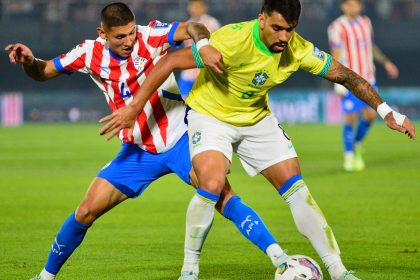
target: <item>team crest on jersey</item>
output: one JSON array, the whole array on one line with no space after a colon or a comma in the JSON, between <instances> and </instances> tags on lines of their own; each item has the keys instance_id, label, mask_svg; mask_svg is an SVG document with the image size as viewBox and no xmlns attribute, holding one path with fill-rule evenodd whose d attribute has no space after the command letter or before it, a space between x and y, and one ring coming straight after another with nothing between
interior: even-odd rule
<instances>
[{"instance_id":1,"label":"team crest on jersey","mask_svg":"<svg viewBox=\"0 0 420 280\"><path fill-rule=\"evenodd\" d=\"M313 56L314 56L320 59L320 60L324 60L325 58L324 53L316 47L314 46Z\"/></svg>"},{"instance_id":2,"label":"team crest on jersey","mask_svg":"<svg viewBox=\"0 0 420 280\"><path fill-rule=\"evenodd\" d=\"M147 60L146 58L137 56L138 57L135 57L133 61L135 68L139 71L143 70L145 63L146 65Z\"/></svg>"},{"instance_id":3,"label":"team crest on jersey","mask_svg":"<svg viewBox=\"0 0 420 280\"><path fill-rule=\"evenodd\" d=\"M266 81L269 77L268 73L265 71L260 71L256 73L252 81L252 83L256 86L260 86L264 85Z\"/></svg>"},{"instance_id":4,"label":"team crest on jersey","mask_svg":"<svg viewBox=\"0 0 420 280\"><path fill-rule=\"evenodd\" d=\"M200 145L200 143L202 135L200 131L198 131L194 133L191 140L192 140L192 145L193 143L194 147L198 147L196 146Z\"/></svg>"},{"instance_id":5,"label":"team crest on jersey","mask_svg":"<svg viewBox=\"0 0 420 280\"><path fill-rule=\"evenodd\" d=\"M167 23L166 23L156 22L154 26L154 28L166 28L170 25Z\"/></svg>"}]
</instances>

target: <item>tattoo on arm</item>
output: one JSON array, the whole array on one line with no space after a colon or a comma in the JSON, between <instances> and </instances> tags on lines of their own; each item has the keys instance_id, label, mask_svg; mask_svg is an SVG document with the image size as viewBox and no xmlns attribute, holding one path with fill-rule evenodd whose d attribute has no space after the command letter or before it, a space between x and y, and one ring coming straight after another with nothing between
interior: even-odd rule
<instances>
[{"instance_id":1,"label":"tattoo on arm","mask_svg":"<svg viewBox=\"0 0 420 280\"><path fill-rule=\"evenodd\" d=\"M37 81L44 81L47 79L46 78L44 74L44 70L46 66L46 61L39 59L37 59L35 58L32 63L28 64L24 64L23 67L24 72L33 79Z\"/></svg>"},{"instance_id":2,"label":"tattoo on arm","mask_svg":"<svg viewBox=\"0 0 420 280\"><path fill-rule=\"evenodd\" d=\"M210 33L208 29L203 24L190 22L187 27L187 32L195 42L198 42L199 40L207 38L207 39L210 38Z\"/></svg>"},{"instance_id":3,"label":"tattoo on arm","mask_svg":"<svg viewBox=\"0 0 420 280\"><path fill-rule=\"evenodd\" d=\"M367 81L359 75L353 71L339 63L334 59L330 69L324 78L332 82L340 84L347 88L351 92L357 97L366 103L371 107L376 110L377 108L383 101L379 95Z\"/></svg>"}]
</instances>

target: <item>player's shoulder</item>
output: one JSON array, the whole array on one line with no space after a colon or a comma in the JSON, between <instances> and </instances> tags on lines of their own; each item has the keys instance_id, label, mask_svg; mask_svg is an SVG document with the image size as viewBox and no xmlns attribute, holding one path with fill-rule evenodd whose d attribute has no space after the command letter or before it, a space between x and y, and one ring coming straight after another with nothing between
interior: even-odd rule
<instances>
[{"instance_id":1,"label":"player's shoulder","mask_svg":"<svg viewBox=\"0 0 420 280\"><path fill-rule=\"evenodd\" d=\"M248 22L243 22L228 24L223 26L217 30L212 34L212 39L214 35L215 38L219 37L224 41L230 41L234 40L235 41L237 40L245 37L244 34L252 33L252 29L254 21L250 21Z\"/></svg>"},{"instance_id":2,"label":"player's shoulder","mask_svg":"<svg viewBox=\"0 0 420 280\"><path fill-rule=\"evenodd\" d=\"M346 17L343 15L340 16L332 21L328 26L329 30L330 29L340 28L341 24L342 24L346 21Z\"/></svg>"},{"instance_id":3,"label":"player's shoulder","mask_svg":"<svg viewBox=\"0 0 420 280\"><path fill-rule=\"evenodd\" d=\"M295 32L294 32L292 37L290 41L289 42L289 46L293 48L294 49L298 50L304 48L306 48L308 44L312 44L312 43L303 38L299 33Z\"/></svg>"}]
</instances>

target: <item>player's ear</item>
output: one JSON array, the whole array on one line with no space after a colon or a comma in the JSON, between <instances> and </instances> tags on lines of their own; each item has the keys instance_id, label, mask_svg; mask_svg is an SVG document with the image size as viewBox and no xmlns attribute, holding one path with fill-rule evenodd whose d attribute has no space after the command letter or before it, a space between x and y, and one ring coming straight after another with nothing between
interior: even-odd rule
<instances>
[{"instance_id":1,"label":"player's ear","mask_svg":"<svg viewBox=\"0 0 420 280\"><path fill-rule=\"evenodd\" d=\"M258 17L259 25L260 29L263 29L265 26L265 17L264 13L260 13Z\"/></svg>"},{"instance_id":2,"label":"player's ear","mask_svg":"<svg viewBox=\"0 0 420 280\"><path fill-rule=\"evenodd\" d=\"M96 28L99 37L103 38L101 39L106 39L106 33L103 27L97 27L97 30Z\"/></svg>"}]
</instances>

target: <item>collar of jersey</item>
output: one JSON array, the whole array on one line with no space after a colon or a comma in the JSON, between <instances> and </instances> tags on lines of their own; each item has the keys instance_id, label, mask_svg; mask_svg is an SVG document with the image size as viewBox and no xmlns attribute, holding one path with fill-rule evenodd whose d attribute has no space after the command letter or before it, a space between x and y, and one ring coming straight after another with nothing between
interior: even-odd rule
<instances>
[{"instance_id":1,"label":"collar of jersey","mask_svg":"<svg viewBox=\"0 0 420 280\"><path fill-rule=\"evenodd\" d=\"M265 44L262 41L260 37L259 28L259 24L258 20L255 20L254 26L253 29L253 38L255 45L259 51L268 56L272 56L272 54Z\"/></svg>"},{"instance_id":2,"label":"collar of jersey","mask_svg":"<svg viewBox=\"0 0 420 280\"><path fill-rule=\"evenodd\" d=\"M108 49L111 57L113 57L115 59L120 61L128 59L130 57L122 57L116 54L110 49Z\"/></svg>"}]
</instances>

